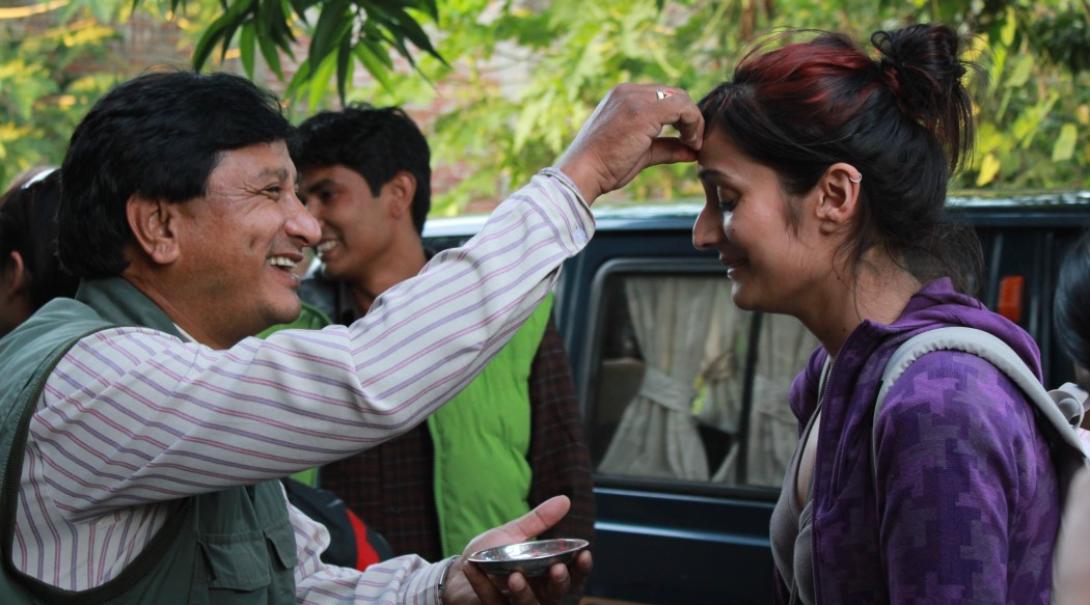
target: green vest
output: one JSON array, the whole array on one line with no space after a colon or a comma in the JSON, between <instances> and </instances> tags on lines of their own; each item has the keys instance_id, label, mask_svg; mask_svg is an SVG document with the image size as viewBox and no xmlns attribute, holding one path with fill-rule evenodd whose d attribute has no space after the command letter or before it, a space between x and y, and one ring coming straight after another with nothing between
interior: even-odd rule
<instances>
[{"instance_id":1,"label":"green vest","mask_svg":"<svg viewBox=\"0 0 1090 605\"><path fill-rule=\"evenodd\" d=\"M301 301L300 315L293 322L273 325L258 334L258 338L266 338L270 335L281 330L292 329L321 329L331 324L331 320L326 314L316 307L308 303Z\"/></svg>"},{"instance_id":2,"label":"green vest","mask_svg":"<svg viewBox=\"0 0 1090 605\"><path fill-rule=\"evenodd\" d=\"M528 384L532 365L550 317L553 299L551 294L533 313L507 344L475 379L448 403L428 418L427 422L434 446L434 491L443 556L459 555L471 539L481 532L528 512L528 499L532 476L528 458L531 430L531 416Z\"/></svg>"},{"instance_id":3,"label":"green vest","mask_svg":"<svg viewBox=\"0 0 1090 605\"><path fill-rule=\"evenodd\" d=\"M177 328L156 305L124 279L114 278L83 282L74 299L56 298L0 341L0 468L4 469L0 485L0 540L2 567L0 574L0 603L193 604L295 604L293 572L296 562L294 534L278 482L267 482L191 497L171 503L173 510L164 525L140 553L118 576L98 587L78 593L59 589L17 572L13 562L14 522L28 426L46 379L63 355L84 335L117 326L144 326L178 336Z\"/></svg>"}]
</instances>

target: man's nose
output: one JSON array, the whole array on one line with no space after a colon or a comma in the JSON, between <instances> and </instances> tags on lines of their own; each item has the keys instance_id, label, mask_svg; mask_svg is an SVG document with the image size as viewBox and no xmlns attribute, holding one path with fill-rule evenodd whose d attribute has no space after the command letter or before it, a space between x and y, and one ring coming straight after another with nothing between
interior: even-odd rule
<instances>
[{"instance_id":1,"label":"man's nose","mask_svg":"<svg viewBox=\"0 0 1090 605\"><path fill-rule=\"evenodd\" d=\"M321 229L318 221L297 198L291 205L290 215L287 222L286 227L288 235L304 240L306 246L313 246L317 244L320 239Z\"/></svg>"}]
</instances>

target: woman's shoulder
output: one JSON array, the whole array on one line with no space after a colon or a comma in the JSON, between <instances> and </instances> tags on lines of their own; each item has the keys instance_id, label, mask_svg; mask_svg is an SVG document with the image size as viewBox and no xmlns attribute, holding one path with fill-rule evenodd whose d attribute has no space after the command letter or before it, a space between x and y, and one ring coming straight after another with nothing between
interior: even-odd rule
<instances>
[{"instance_id":1,"label":"woman's shoulder","mask_svg":"<svg viewBox=\"0 0 1090 605\"><path fill-rule=\"evenodd\" d=\"M1013 433L1033 431L1033 404L1015 383L1004 372L988 361L972 353L942 350L924 354L909 366L895 383L890 386L875 421L880 431L885 424L889 429L899 425L960 427L975 434L992 435L998 439L1006 439Z\"/></svg>"}]
</instances>

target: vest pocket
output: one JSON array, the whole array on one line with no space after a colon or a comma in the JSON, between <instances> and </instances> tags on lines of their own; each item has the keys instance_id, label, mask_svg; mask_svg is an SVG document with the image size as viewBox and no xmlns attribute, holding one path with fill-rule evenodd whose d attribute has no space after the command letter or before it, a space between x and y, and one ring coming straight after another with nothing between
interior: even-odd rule
<instances>
[{"instance_id":1,"label":"vest pocket","mask_svg":"<svg viewBox=\"0 0 1090 605\"><path fill-rule=\"evenodd\" d=\"M293 570L297 563L296 545L294 533L294 529L288 522L277 526L271 529L266 529L264 533L271 549L275 553L276 559L279 564L277 569L282 570Z\"/></svg>"},{"instance_id":2,"label":"vest pocket","mask_svg":"<svg viewBox=\"0 0 1090 605\"><path fill-rule=\"evenodd\" d=\"M213 535L202 535L199 542L206 564L204 578L199 578L202 574L198 570L198 578L206 580L202 583L209 589L221 589L237 591L250 591L267 586L271 582L270 563L270 549L264 532L259 530L245 533L217 536ZM198 581L196 585L203 584Z\"/></svg>"}]
</instances>

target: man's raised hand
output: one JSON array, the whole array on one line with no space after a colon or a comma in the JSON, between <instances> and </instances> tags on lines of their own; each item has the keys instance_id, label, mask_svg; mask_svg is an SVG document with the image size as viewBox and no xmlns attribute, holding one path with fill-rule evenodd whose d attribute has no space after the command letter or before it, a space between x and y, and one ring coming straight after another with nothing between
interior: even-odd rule
<instances>
[{"instance_id":1,"label":"man's raised hand","mask_svg":"<svg viewBox=\"0 0 1090 605\"><path fill-rule=\"evenodd\" d=\"M600 103L557 163L557 167L573 180L588 204L604 193L620 188L632 180L645 167L658 164L694 161L703 141L704 120L698 108L684 91L666 86L642 84L621 84L614 88ZM660 137L663 126L674 125L681 135L677 138Z\"/></svg>"}]
</instances>

